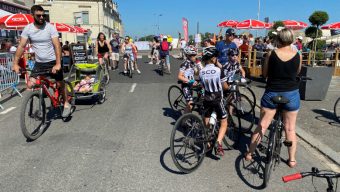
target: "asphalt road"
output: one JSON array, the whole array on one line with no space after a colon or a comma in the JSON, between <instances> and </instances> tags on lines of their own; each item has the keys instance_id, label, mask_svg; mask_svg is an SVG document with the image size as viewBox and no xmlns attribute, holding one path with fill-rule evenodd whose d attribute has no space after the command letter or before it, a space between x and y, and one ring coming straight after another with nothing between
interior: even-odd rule
<instances>
[{"instance_id":1,"label":"asphalt road","mask_svg":"<svg viewBox=\"0 0 340 192\"><path fill-rule=\"evenodd\" d=\"M59 118L51 119L51 124L47 131L37 140L33 142L26 142L20 130L19 117L21 98L17 97L6 103L7 107L13 110L0 114L0 191L8 192L13 191L124 191L256 191L262 183L258 172L262 172L257 162L249 163L243 161L241 156L249 140L249 136L245 136L241 145L241 150L226 151L225 156L219 160L206 158L198 170L190 174L182 174L175 167L170 155L169 146L170 135L175 119L167 100L167 91L169 86L177 82L176 78L179 61L172 58L173 71L172 75L159 76L154 70L157 66L146 64L146 58L139 61L142 75L135 74L132 80L116 71L111 73L113 77L107 89L107 101L101 105L97 105L82 103L77 105L77 109L69 122L65 123ZM281 176L307 170L314 166L324 169L329 169L326 164L305 145L299 145L297 157L298 166L292 170L282 162L272 175L270 186L262 191L315 191L310 178L285 184L281 180ZM325 191L326 181L315 179L314 183L318 191ZM283 159L287 158L285 149L283 149Z\"/></svg>"}]
</instances>

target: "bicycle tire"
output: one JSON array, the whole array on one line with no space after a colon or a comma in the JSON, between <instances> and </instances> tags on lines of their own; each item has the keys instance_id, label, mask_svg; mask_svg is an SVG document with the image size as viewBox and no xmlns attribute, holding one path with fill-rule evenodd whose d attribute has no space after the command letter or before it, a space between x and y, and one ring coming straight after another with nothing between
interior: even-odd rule
<instances>
[{"instance_id":1,"label":"bicycle tire","mask_svg":"<svg viewBox=\"0 0 340 192\"><path fill-rule=\"evenodd\" d=\"M239 90L240 90L240 93L247 96L250 100L252 104L254 110L256 106L256 98L255 94L252 89L248 86L241 86Z\"/></svg>"},{"instance_id":2,"label":"bicycle tire","mask_svg":"<svg viewBox=\"0 0 340 192\"><path fill-rule=\"evenodd\" d=\"M205 156L206 148L206 144L205 140L206 136L205 128L202 119L195 114L189 113L180 117L176 122L173 128L170 139L170 146L171 156L174 163L177 168L184 173L190 173L196 170L202 163ZM193 155L186 157L186 153L187 149L193 151ZM180 135L182 133L183 137L177 139L175 135ZM184 148L184 155L178 153ZM189 157L198 158L193 160L193 162L188 162L192 160ZM180 147L177 153L174 150ZM191 127L189 126L191 122ZM179 144L183 144L182 146Z\"/></svg>"},{"instance_id":3,"label":"bicycle tire","mask_svg":"<svg viewBox=\"0 0 340 192\"><path fill-rule=\"evenodd\" d=\"M129 76L131 79L133 75L132 72L132 61L129 60L128 64L129 62L129 67L128 65L129 69Z\"/></svg>"},{"instance_id":4,"label":"bicycle tire","mask_svg":"<svg viewBox=\"0 0 340 192\"><path fill-rule=\"evenodd\" d=\"M265 167L263 181L263 188L265 188L268 186L269 182L269 181L273 167L274 162L272 161L275 159L274 155L275 155L277 131L276 132L277 125L273 126L275 125L271 124L271 129L270 130L268 139L267 148L265 160Z\"/></svg>"},{"instance_id":5,"label":"bicycle tire","mask_svg":"<svg viewBox=\"0 0 340 192\"><path fill-rule=\"evenodd\" d=\"M252 106L252 104L250 100L246 95L242 94L240 94L241 101L240 106L242 108L238 109L238 114L239 116L241 121L241 125L240 129L242 133L249 133L253 127L255 123L255 117L256 119L254 107L253 109Z\"/></svg>"},{"instance_id":6,"label":"bicycle tire","mask_svg":"<svg viewBox=\"0 0 340 192\"><path fill-rule=\"evenodd\" d=\"M340 96L335 103L334 106L334 114L338 122L340 122Z\"/></svg>"},{"instance_id":7,"label":"bicycle tire","mask_svg":"<svg viewBox=\"0 0 340 192\"><path fill-rule=\"evenodd\" d=\"M106 98L106 87L104 83L102 83L99 85L99 89L98 89L100 93L99 94L97 102L99 104L103 104L105 102Z\"/></svg>"},{"instance_id":8,"label":"bicycle tire","mask_svg":"<svg viewBox=\"0 0 340 192\"><path fill-rule=\"evenodd\" d=\"M164 61L161 61L160 65L160 69L159 73L162 77L164 74Z\"/></svg>"},{"instance_id":9,"label":"bicycle tire","mask_svg":"<svg viewBox=\"0 0 340 192\"><path fill-rule=\"evenodd\" d=\"M229 148L227 149L231 149L231 150L236 148L239 141L239 139L241 135L240 129L241 127L241 121L237 111L235 111L236 115L235 114L231 114L229 110L227 110L228 115L227 120L228 122L227 127L227 131L223 139L223 143ZM237 109L234 107L233 105L233 109Z\"/></svg>"},{"instance_id":10,"label":"bicycle tire","mask_svg":"<svg viewBox=\"0 0 340 192\"><path fill-rule=\"evenodd\" d=\"M36 91L33 91L28 93L25 97L22 104L21 108L20 119L20 124L21 130L26 139L30 141L33 141L40 137L45 130L46 126L46 105L43 97L40 93ZM29 129L26 123L26 110L28 106L29 104L29 111L27 115L32 119L37 120L37 122L40 122L38 126L31 131ZM38 100L38 110L33 112L34 109L32 109L34 105L33 100L32 100L35 96Z\"/></svg>"},{"instance_id":11,"label":"bicycle tire","mask_svg":"<svg viewBox=\"0 0 340 192\"><path fill-rule=\"evenodd\" d=\"M169 104L172 110L180 112L184 110L185 109L187 104L186 103L182 89L180 89L177 85L173 85L169 87L168 92L168 98ZM174 98L176 99L173 99Z\"/></svg>"}]
</instances>

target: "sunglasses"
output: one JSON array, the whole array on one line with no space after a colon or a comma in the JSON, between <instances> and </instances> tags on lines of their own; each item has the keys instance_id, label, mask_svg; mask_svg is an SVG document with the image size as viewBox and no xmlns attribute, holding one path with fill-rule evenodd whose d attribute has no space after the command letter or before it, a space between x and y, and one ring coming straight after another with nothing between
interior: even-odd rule
<instances>
[{"instance_id":1,"label":"sunglasses","mask_svg":"<svg viewBox=\"0 0 340 192\"><path fill-rule=\"evenodd\" d=\"M44 14L37 14L35 15L37 18L41 18L41 17L45 18L47 16Z\"/></svg>"},{"instance_id":2,"label":"sunglasses","mask_svg":"<svg viewBox=\"0 0 340 192\"><path fill-rule=\"evenodd\" d=\"M228 56L232 57L237 56L239 55L234 54L232 54Z\"/></svg>"}]
</instances>

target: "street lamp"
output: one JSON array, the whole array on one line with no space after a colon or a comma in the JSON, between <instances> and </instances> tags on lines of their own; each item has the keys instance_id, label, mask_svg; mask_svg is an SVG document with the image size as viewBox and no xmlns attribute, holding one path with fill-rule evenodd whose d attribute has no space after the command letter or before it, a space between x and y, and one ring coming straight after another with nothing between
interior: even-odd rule
<instances>
[{"instance_id":1,"label":"street lamp","mask_svg":"<svg viewBox=\"0 0 340 192\"><path fill-rule=\"evenodd\" d=\"M163 16L161 15L163 14L158 14L157 17L157 28L158 32L157 30L159 36L160 27L159 22L159 17Z\"/></svg>"}]
</instances>

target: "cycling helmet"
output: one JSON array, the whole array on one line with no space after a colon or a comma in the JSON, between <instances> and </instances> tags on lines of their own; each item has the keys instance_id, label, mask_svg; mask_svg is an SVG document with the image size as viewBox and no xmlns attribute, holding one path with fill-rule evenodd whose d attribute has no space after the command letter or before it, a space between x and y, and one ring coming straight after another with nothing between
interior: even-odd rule
<instances>
[{"instance_id":1,"label":"cycling helmet","mask_svg":"<svg viewBox=\"0 0 340 192\"><path fill-rule=\"evenodd\" d=\"M229 28L227 29L225 34L229 36L234 35L236 34L235 30L233 28Z\"/></svg>"},{"instance_id":2,"label":"cycling helmet","mask_svg":"<svg viewBox=\"0 0 340 192\"><path fill-rule=\"evenodd\" d=\"M213 46L209 47L203 48L203 53L202 60L205 61L210 59L214 57L218 57L218 50Z\"/></svg>"},{"instance_id":3,"label":"cycling helmet","mask_svg":"<svg viewBox=\"0 0 340 192\"><path fill-rule=\"evenodd\" d=\"M230 56L239 55L239 51L240 50L236 49L231 48L230 50L229 48L227 55Z\"/></svg>"},{"instance_id":4,"label":"cycling helmet","mask_svg":"<svg viewBox=\"0 0 340 192\"><path fill-rule=\"evenodd\" d=\"M197 55L197 49L193 46L191 45L184 48L184 53L187 55Z\"/></svg>"},{"instance_id":5,"label":"cycling helmet","mask_svg":"<svg viewBox=\"0 0 340 192\"><path fill-rule=\"evenodd\" d=\"M163 39L167 39L167 36L165 35L164 34Z\"/></svg>"}]
</instances>

